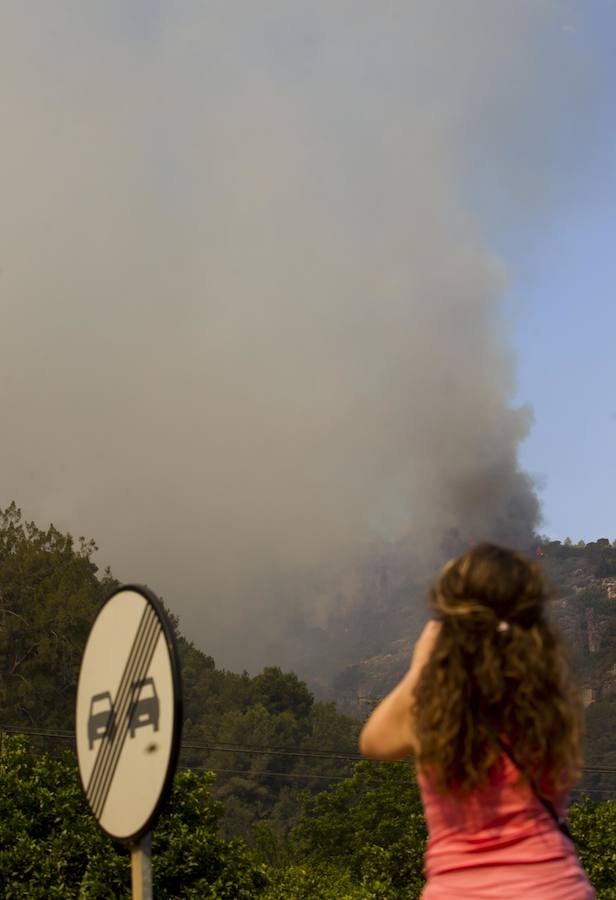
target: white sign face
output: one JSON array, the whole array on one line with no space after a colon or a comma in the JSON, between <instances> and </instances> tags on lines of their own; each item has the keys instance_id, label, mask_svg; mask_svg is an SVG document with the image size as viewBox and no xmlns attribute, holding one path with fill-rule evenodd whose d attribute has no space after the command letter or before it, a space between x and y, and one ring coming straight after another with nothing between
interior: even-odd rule
<instances>
[{"instance_id":1,"label":"white sign face","mask_svg":"<svg viewBox=\"0 0 616 900\"><path fill-rule=\"evenodd\" d=\"M180 710L179 683L171 632L158 601L146 589L129 587L117 591L101 609L92 627L83 656L78 687L76 711L76 746L81 780L90 807L102 828L116 840L134 840L150 828L175 767L180 734Z\"/></svg>"}]
</instances>

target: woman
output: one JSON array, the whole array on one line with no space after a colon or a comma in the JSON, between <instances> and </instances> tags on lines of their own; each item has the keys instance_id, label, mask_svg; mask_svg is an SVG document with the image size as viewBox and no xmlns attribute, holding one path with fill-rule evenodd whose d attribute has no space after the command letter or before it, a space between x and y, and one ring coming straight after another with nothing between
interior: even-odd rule
<instances>
[{"instance_id":1,"label":"woman","mask_svg":"<svg viewBox=\"0 0 616 900\"><path fill-rule=\"evenodd\" d=\"M567 795L580 770L580 716L560 643L545 616L547 590L538 564L513 551L483 543L445 566L429 596L437 618L427 624L416 645L408 674L374 711L361 732L360 749L367 756L382 760L400 760L414 752L429 834L425 863L427 881L422 900L465 900L514 897L518 900L588 900L596 896L580 865L573 844L559 826L557 818L564 814Z\"/></svg>"}]
</instances>

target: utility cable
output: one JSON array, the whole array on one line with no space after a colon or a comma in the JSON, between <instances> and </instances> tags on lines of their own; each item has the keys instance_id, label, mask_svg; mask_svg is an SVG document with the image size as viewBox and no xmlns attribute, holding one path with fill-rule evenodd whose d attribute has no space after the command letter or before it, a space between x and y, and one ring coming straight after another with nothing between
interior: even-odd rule
<instances>
[{"instance_id":1,"label":"utility cable","mask_svg":"<svg viewBox=\"0 0 616 900\"><path fill-rule=\"evenodd\" d=\"M355 763L366 759L361 754L343 753L332 751L303 750L299 748L286 748L261 745L227 742L201 743L188 741L181 744L181 751L229 752L252 755L262 755L303 758L328 759L333 761ZM29 728L18 725L0 725L0 732L22 734L29 736L74 741L75 736L73 731L59 729ZM616 775L616 767L588 765L582 768L583 775Z\"/></svg>"}]
</instances>

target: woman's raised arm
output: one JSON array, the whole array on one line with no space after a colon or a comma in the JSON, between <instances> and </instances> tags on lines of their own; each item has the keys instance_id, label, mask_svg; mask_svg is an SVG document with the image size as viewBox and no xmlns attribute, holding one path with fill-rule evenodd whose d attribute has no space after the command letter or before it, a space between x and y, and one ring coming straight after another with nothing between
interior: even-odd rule
<instances>
[{"instance_id":1,"label":"woman's raised arm","mask_svg":"<svg viewBox=\"0 0 616 900\"><path fill-rule=\"evenodd\" d=\"M416 748L416 737L411 709L412 705L412 695L422 670L430 656L442 624L431 619L425 626L415 646L409 670L401 681L381 702L374 710L364 725L360 735L359 744L360 752L370 758L386 761L401 760L410 755Z\"/></svg>"}]
</instances>

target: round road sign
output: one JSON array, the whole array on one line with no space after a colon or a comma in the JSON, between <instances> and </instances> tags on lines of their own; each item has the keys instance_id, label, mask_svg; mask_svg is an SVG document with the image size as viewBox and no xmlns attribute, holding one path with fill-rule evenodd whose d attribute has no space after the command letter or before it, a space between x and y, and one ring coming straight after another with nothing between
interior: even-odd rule
<instances>
[{"instance_id":1,"label":"round road sign","mask_svg":"<svg viewBox=\"0 0 616 900\"><path fill-rule=\"evenodd\" d=\"M173 631L160 601L146 587L129 585L117 589L101 608L89 634L82 661L78 685L76 711L76 740L80 777L90 808L104 831L114 839L133 843L150 830L170 787L178 756L182 723L180 674Z\"/></svg>"}]
</instances>

